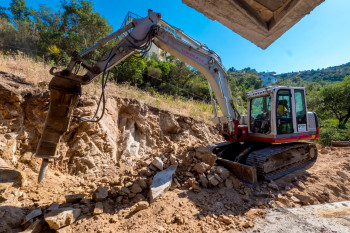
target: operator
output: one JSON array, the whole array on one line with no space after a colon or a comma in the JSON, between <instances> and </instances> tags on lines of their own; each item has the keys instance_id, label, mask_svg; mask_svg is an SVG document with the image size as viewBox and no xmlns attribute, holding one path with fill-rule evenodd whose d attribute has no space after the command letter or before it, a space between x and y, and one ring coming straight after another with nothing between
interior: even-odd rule
<instances>
[{"instance_id":1,"label":"operator","mask_svg":"<svg viewBox=\"0 0 350 233\"><path fill-rule=\"evenodd\" d=\"M277 117L280 117L286 115L288 111L287 107L285 105L283 100L279 100L277 110Z\"/></svg>"}]
</instances>

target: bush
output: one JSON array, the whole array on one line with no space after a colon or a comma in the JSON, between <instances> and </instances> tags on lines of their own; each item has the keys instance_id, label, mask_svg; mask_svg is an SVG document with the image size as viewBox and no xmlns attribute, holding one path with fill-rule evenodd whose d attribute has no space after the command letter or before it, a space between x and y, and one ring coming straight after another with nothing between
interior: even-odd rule
<instances>
[{"instance_id":1,"label":"bush","mask_svg":"<svg viewBox=\"0 0 350 233\"><path fill-rule=\"evenodd\" d=\"M322 122L321 121L320 134L320 138L318 141L321 145L326 146L327 146L331 145L331 141L345 141L350 140L350 127L339 128L337 127L338 121L333 119L329 119L331 120L326 120Z\"/></svg>"}]
</instances>

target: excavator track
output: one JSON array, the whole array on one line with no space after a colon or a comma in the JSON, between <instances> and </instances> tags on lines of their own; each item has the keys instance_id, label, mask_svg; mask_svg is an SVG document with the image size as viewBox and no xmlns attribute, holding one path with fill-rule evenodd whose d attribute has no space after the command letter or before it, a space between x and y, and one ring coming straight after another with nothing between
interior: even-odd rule
<instances>
[{"instance_id":1,"label":"excavator track","mask_svg":"<svg viewBox=\"0 0 350 233\"><path fill-rule=\"evenodd\" d=\"M309 164L314 162L317 158L317 149L315 143L301 143L290 143L275 145L259 150L253 152L249 154L246 161L246 165L251 166L255 166L257 170L257 177L267 180L274 180L279 178L290 173L308 165Z\"/></svg>"}]
</instances>

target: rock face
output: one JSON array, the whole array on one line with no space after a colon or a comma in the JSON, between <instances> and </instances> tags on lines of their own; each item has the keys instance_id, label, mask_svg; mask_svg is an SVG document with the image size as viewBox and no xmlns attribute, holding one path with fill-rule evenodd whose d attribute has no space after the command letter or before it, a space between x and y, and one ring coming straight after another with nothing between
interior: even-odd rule
<instances>
[{"instance_id":1,"label":"rock face","mask_svg":"<svg viewBox=\"0 0 350 233\"><path fill-rule=\"evenodd\" d=\"M150 187L150 198L151 202L158 197L163 193L167 191L171 186L172 181L172 177L176 170L177 166L178 165L172 165L168 168L158 173L154 176L153 181Z\"/></svg>"},{"instance_id":2,"label":"rock face","mask_svg":"<svg viewBox=\"0 0 350 233\"><path fill-rule=\"evenodd\" d=\"M118 163L122 163L132 167L139 161L149 159L158 155L176 150L184 150L176 144L193 145L198 143L209 144L223 140L213 128L204 123L190 118L177 115L150 106L133 99L125 99L110 95L107 100L106 107L107 111L103 118L96 124L86 123L73 119L69 131L62 138L58 150L60 155L56 163L64 163L66 166L59 166L60 172L75 175L79 174L100 175L104 172L104 167ZM49 104L49 93L48 89L37 88L13 75L0 73L0 145L2 158L15 164L19 162L32 163L33 154L40 138ZM83 94L73 114L83 116L88 116L93 114L97 106L98 98ZM153 175L151 170L144 171L147 176ZM159 165L157 169L161 170Z\"/></svg>"},{"instance_id":3,"label":"rock face","mask_svg":"<svg viewBox=\"0 0 350 233\"><path fill-rule=\"evenodd\" d=\"M54 210L44 215L44 218L50 228L56 230L68 225L69 225L75 221L79 216L81 212L81 210L80 209L68 208L60 208L62 209Z\"/></svg>"}]
</instances>

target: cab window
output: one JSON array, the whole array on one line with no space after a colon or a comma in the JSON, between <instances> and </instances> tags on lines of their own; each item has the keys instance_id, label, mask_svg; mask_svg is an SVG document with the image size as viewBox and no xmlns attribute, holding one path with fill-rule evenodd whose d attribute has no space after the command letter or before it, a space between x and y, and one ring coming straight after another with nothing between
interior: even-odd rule
<instances>
[{"instance_id":1,"label":"cab window","mask_svg":"<svg viewBox=\"0 0 350 233\"><path fill-rule=\"evenodd\" d=\"M271 118L270 110L271 105L269 96L265 96L263 97L258 97L251 100L250 121L250 128L253 133L262 133L266 134L270 133L270 128L271 130L270 123L270 116Z\"/></svg>"},{"instance_id":2,"label":"cab window","mask_svg":"<svg viewBox=\"0 0 350 233\"><path fill-rule=\"evenodd\" d=\"M306 112L305 97L304 90L295 90L295 95L294 93L295 99L296 116L296 120L298 132L306 132L307 130L307 123Z\"/></svg>"},{"instance_id":3,"label":"cab window","mask_svg":"<svg viewBox=\"0 0 350 233\"><path fill-rule=\"evenodd\" d=\"M276 112L277 122L276 120L277 128L277 134L287 134L292 133L294 132L293 127L291 101L291 95L290 90L279 90L277 93L277 105Z\"/></svg>"}]
</instances>

